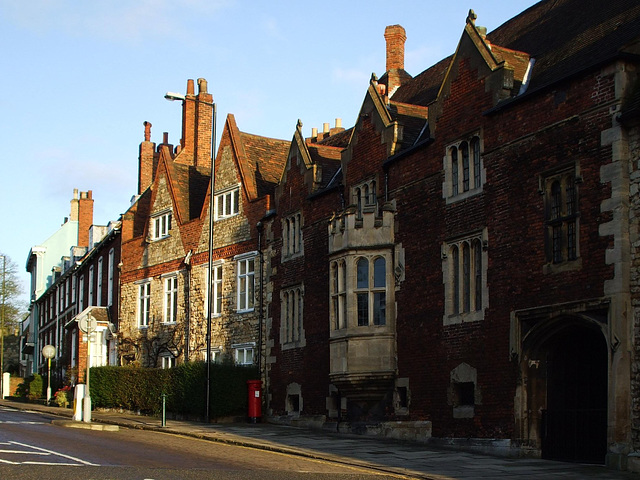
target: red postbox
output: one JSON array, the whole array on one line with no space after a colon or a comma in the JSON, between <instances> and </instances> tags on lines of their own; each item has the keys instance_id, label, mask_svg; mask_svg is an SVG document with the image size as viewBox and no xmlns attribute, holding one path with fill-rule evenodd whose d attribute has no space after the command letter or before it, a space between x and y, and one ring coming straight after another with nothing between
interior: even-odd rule
<instances>
[{"instance_id":1,"label":"red postbox","mask_svg":"<svg viewBox=\"0 0 640 480\"><path fill-rule=\"evenodd\" d=\"M250 423L259 423L261 416L261 388L262 380L247 380L248 390L248 417Z\"/></svg>"}]
</instances>

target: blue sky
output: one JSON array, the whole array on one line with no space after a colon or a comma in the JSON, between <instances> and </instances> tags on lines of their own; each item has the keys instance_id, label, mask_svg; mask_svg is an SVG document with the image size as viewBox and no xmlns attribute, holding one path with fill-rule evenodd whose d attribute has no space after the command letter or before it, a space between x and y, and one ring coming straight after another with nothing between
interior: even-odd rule
<instances>
[{"instance_id":1,"label":"blue sky","mask_svg":"<svg viewBox=\"0 0 640 480\"><path fill-rule=\"evenodd\" d=\"M47 239L68 216L73 189L94 191L94 224L106 224L125 211L137 188L137 158L146 120L152 123L152 140L160 144L163 132L169 132L169 143L177 144L181 135L181 103L164 101L165 91L185 93L187 79L205 78L218 106L218 140L227 113L233 113L241 131L276 138L291 139L298 119L302 119L304 135L309 136L313 128L340 118L347 129L354 123L372 73L385 73L385 26L399 24L406 28L405 69L414 76L455 51L470 7L477 13L477 25L486 26L489 32L533 4L535 0L485 0L343 1L137 0L85 1L73 0L0 0L0 41L3 47L0 89L0 139L3 149L0 194L4 222L0 234L0 251L17 263L26 289L28 277L24 269L29 249Z\"/></svg>"}]
</instances>

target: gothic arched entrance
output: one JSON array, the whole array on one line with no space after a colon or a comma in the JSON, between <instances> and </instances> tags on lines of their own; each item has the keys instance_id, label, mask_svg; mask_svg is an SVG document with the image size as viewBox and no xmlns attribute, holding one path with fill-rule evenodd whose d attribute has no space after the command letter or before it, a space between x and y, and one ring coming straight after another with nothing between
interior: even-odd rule
<instances>
[{"instance_id":1,"label":"gothic arched entrance","mask_svg":"<svg viewBox=\"0 0 640 480\"><path fill-rule=\"evenodd\" d=\"M558 460L591 463L604 463L607 447L608 356L606 341L600 328L594 323L578 317L562 317L538 324L528 334L523 346L525 361L523 365L523 376L526 380L526 395L529 412L537 412L531 417L530 438L536 438L543 458Z\"/></svg>"}]
</instances>

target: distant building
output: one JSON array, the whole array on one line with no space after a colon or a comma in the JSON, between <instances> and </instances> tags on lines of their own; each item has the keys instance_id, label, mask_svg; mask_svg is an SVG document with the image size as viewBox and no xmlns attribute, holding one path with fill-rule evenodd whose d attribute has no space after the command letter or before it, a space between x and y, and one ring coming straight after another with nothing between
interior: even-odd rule
<instances>
[{"instance_id":1,"label":"distant building","mask_svg":"<svg viewBox=\"0 0 640 480\"><path fill-rule=\"evenodd\" d=\"M23 375L27 375L38 372L42 363L41 350L43 346L40 342L40 329L45 316L53 315L53 311L43 308L42 303L38 304L38 300L47 290L53 286L61 272L65 262L70 260L70 252L76 247L86 248L88 244L89 227L93 224L93 200L91 191L78 193L76 188L71 203L70 215L53 235L39 245L32 247L27 258L26 269L31 276L31 280L29 289L30 305L28 319L23 322L21 370Z\"/></svg>"}]
</instances>

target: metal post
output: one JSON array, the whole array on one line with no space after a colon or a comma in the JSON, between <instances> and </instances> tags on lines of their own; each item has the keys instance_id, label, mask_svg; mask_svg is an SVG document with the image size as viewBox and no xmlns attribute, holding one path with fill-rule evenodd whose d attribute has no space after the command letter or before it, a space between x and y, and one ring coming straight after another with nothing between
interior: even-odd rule
<instances>
[{"instance_id":1,"label":"metal post","mask_svg":"<svg viewBox=\"0 0 640 480\"><path fill-rule=\"evenodd\" d=\"M212 132L211 161L210 187L209 222L208 271L208 283L207 287L208 291L207 326L206 341L206 350L207 348L206 358L207 362L206 367L206 401L205 422L209 423L210 417L210 394L211 372L211 329L213 302L213 291L212 287L213 271L213 241L214 237L213 233L214 223L214 195L215 173L215 147L216 125L216 104L212 102Z\"/></svg>"},{"instance_id":2,"label":"metal post","mask_svg":"<svg viewBox=\"0 0 640 480\"><path fill-rule=\"evenodd\" d=\"M5 316L6 290L6 256L2 254L3 263L2 286L2 306L0 328L0 398L4 393L4 338Z\"/></svg>"},{"instance_id":3,"label":"metal post","mask_svg":"<svg viewBox=\"0 0 640 480\"><path fill-rule=\"evenodd\" d=\"M162 398L162 416L161 425L162 427L166 427L166 394L164 393L163 392L161 396Z\"/></svg>"},{"instance_id":4,"label":"metal post","mask_svg":"<svg viewBox=\"0 0 640 480\"><path fill-rule=\"evenodd\" d=\"M171 92L166 92L165 97L169 101L180 100L184 102L191 100L211 106L212 110L212 127L211 150L210 196L209 211L210 216L209 227L208 268L208 283L207 287L208 297L206 341L206 381L205 404L205 412L204 414L205 422L209 423L211 370L211 322L213 301L212 296L212 282L213 274L212 270L213 256L214 196L215 174L215 158L216 124L217 109L215 101L211 103L195 98L189 98L183 95Z\"/></svg>"}]
</instances>

